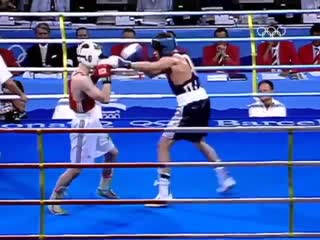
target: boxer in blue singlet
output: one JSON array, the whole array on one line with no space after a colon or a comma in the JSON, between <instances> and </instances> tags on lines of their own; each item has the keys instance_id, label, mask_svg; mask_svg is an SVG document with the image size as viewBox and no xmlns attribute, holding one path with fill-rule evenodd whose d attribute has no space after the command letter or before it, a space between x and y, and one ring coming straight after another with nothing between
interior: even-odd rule
<instances>
[{"instance_id":1,"label":"boxer in blue singlet","mask_svg":"<svg viewBox=\"0 0 320 240\"><path fill-rule=\"evenodd\" d=\"M211 107L210 106L210 100L205 89L202 87L192 61L188 55L180 53L176 50L177 45L175 40L169 33L160 33L152 42L152 46L155 52L155 55L160 57L157 62L132 62L117 56L109 57L114 59L113 67L123 67L143 72L149 76L154 76L165 73L172 91L176 95L177 103L177 110L167 127L207 127L209 124ZM173 144L179 140L186 140L192 142L206 157L209 161L216 162L221 161L215 150L205 141L206 133L176 133L164 132L160 140L158 148L158 158L160 162L170 162L170 150ZM158 179L159 192L156 199L163 200L172 199L172 195L169 190L170 180L170 168L160 168ZM234 179L228 174L225 168L221 167L215 168L219 184L218 192L225 192L232 188L236 183ZM129 56L133 54L141 48L137 43L127 47L125 56ZM159 205L149 204L150 207L159 207L165 204Z\"/></svg>"}]
</instances>

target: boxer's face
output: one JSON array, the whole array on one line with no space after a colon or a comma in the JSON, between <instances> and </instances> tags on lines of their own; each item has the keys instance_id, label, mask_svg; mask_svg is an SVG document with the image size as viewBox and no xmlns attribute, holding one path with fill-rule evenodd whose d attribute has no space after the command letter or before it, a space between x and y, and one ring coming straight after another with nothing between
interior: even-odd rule
<instances>
[{"instance_id":1,"label":"boxer's face","mask_svg":"<svg viewBox=\"0 0 320 240\"><path fill-rule=\"evenodd\" d=\"M273 91L270 85L266 83L264 83L260 85L258 90L259 90L260 93L272 93ZM260 100L264 103L266 103L272 99L272 97L266 96L262 97L260 97Z\"/></svg>"},{"instance_id":2,"label":"boxer's face","mask_svg":"<svg viewBox=\"0 0 320 240\"><path fill-rule=\"evenodd\" d=\"M153 53L153 55L156 60L160 59L160 55L158 51L155 50Z\"/></svg>"}]
</instances>

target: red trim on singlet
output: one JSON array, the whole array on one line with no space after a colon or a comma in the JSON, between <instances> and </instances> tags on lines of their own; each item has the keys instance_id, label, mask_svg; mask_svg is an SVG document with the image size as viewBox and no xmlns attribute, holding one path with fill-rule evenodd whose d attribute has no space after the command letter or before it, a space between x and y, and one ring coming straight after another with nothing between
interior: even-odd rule
<instances>
[{"instance_id":1,"label":"red trim on singlet","mask_svg":"<svg viewBox=\"0 0 320 240\"><path fill-rule=\"evenodd\" d=\"M74 72L76 73L72 74L71 79L68 80L69 98L69 105L72 110L77 113L84 113L88 112L94 108L95 104L95 100L90 97L84 93L82 93L83 97L83 100L80 102L76 102L73 98L71 89L72 77L73 77L78 74L85 76L85 74L81 72Z\"/></svg>"}]
</instances>

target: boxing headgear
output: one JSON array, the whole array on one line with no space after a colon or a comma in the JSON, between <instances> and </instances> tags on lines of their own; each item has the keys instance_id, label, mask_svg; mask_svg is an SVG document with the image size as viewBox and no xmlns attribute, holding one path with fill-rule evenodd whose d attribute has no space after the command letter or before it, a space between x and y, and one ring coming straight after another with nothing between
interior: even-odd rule
<instances>
[{"instance_id":1,"label":"boxing headgear","mask_svg":"<svg viewBox=\"0 0 320 240\"><path fill-rule=\"evenodd\" d=\"M91 41L85 41L78 46L77 51L77 58L79 62L85 65L90 68L91 68L95 67L98 63L100 58L102 55L102 48L97 44Z\"/></svg>"},{"instance_id":2,"label":"boxing headgear","mask_svg":"<svg viewBox=\"0 0 320 240\"><path fill-rule=\"evenodd\" d=\"M174 50L175 50L177 46L176 42L174 38L157 38L152 40L152 45L153 49L159 52L160 56L160 57L165 56L170 56Z\"/></svg>"}]
</instances>

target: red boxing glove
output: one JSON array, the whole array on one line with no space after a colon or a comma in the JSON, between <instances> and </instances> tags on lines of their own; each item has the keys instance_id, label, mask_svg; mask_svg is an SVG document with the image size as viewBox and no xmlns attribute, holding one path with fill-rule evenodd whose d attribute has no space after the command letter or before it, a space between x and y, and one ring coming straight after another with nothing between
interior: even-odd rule
<instances>
[{"instance_id":1,"label":"red boxing glove","mask_svg":"<svg viewBox=\"0 0 320 240\"><path fill-rule=\"evenodd\" d=\"M112 66L109 64L107 59L101 59L96 67L96 74L99 79L102 79L102 83L105 84L111 84Z\"/></svg>"},{"instance_id":2,"label":"red boxing glove","mask_svg":"<svg viewBox=\"0 0 320 240\"><path fill-rule=\"evenodd\" d=\"M99 64L96 68L97 75L100 79L101 78L111 77L112 73L111 71L112 67L110 65L104 64Z\"/></svg>"}]
</instances>

